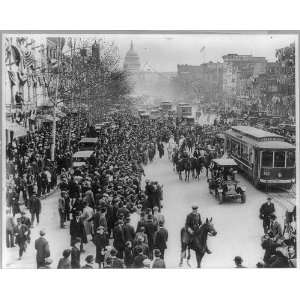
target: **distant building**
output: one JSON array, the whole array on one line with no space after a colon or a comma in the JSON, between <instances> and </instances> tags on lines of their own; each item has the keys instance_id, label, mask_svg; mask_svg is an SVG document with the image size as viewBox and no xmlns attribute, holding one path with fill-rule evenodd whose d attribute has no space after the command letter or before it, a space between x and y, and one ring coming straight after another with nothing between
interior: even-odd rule
<instances>
[{"instance_id":1,"label":"distant building","mask_svg":"<svg viewBox=\"0 0 300 300\"><path fill-rule=\"evenodd\" d=\"M229 107L233 105L236 101L238 97L245 96L249 96L249 91L251 88L251 80L258 77L260 75L266 73L267 61L265 57L255 57L251 55L226 54L223 58L223 90L224 94L225 106Z\"/></svg>"},{"instance_id":2,"label":"distant building","mask_svg":"<svg viewBox=\"0 0 300 300\"><path fill-rule=\"evenodd\" d=\"M177 79L181 90L191 98L203 99L208 102L214 102L218 101L222 98L223 80L223 67L222 63L218 62L207 62L209 63L204 63L198 66L188 65L177 65Z\"/></svg>"},{"instance_id":3,"label":"distant building","mask_svg":"<svg viewBox=\"0 0 300 300\"><path fill-rule=\"evenodd\" d=\"M140 70L141 65L140 64L140 59L138 54L134 50L133 46L133 42L131 41L130 49L127 52L124 61L124 69L130 73L138 73Z\"/></svg>"}]
</instances>

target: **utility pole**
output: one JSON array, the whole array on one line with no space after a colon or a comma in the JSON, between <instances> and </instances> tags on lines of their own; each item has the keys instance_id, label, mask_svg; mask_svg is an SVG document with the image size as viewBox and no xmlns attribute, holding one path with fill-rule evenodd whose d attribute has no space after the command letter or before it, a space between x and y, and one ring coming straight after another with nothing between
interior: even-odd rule
<instances>
[{"instance_id":1,"label":"utility pole","mask_svg":"<svg viewBox=\"0 0 300 300\"><path fill-rule=\"evenodd\" d=\"M60 50L61 52L60 45L60 38L58 38L58 45L57 58L58 60L57 71L58 69L57 74L55 90L55 95L53 105L53 119L52 138L51 159L53 161L55 160L55 156L56 138L56 114L58 95L58 90L60 75Z\"/></svg>"}]
</instances>

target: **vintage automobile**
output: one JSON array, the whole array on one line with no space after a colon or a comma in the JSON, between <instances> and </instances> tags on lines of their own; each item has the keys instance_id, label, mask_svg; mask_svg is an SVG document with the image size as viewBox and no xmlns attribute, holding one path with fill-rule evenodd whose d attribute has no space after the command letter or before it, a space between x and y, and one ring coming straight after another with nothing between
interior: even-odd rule
<instances>
[{"instance_id":1,"label":"vintage automobile","mask_svg":"<svg viewBox=\"0 0 300 300\"><path fill-rule=\"evenodd\" d=\"M237 200L242 202L240 203L246 203L246 188L240 185L239 182L235 178L236 173L237 173L236 169L237 165L233 159L227 158L221 158L219 159L213 159L210 167L211 173L211 178L208 179L209 190L211 194L215 193L214 194L216 198L219 202L221 204L226 201L233 201Z\"/></svg>"}]
</instances>

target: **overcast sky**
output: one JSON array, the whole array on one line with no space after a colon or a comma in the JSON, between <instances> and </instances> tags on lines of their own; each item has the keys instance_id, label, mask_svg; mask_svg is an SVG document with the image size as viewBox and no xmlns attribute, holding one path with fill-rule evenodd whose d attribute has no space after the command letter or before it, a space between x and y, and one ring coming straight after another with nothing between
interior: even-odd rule
<instances>
[{"instance_id":1,"label":"overcast sky","mask_svg":"<svg viewBox=\"0 0 300 300\"><path fill-rule=\"evenodd\" d=\"M177 64L187 64L198 65L204 62L213 61L218 61L222 62L222 56L229 53L248 54L266 57L268 61L275 61L275 50L279 48L284 47L295 41L296 35L239 34L150 34L103 34L99 35L91 34L80 35L84 39L84 37L103 39L108 42L113 41L118 46L122 64L127 51L130 47L131 40L133 41L135 50L139 55L142 67L148 63L154 70L162 72L176 72L177 68ZM203 47L205 47L205 51L199 52ZM35 35L36 39L42 35ZM51 36L57 36L56 33ZM79 37L79 35L73 35L74 36Z\"/></svg>"},{"instance_id":2,"label":"overcast sky","mask_svg":"<svg viewBox=\"0 0 300 300\"><path fill-rule=\"evenodd\" d=\"M133 41L135 50L139 54L142 66L148 62L156 71L176 71L177 64L187 64L198 65L204 62L213 61L222 61L222 56L229 53L248 54L266 57L268 61L275 61L275 49L287 46L292 42L294 42L296 37L292 35L214 35L125 35L105 36L105 40L114 40L119 49L122 60L130 46L130 41ZM203 46L205 50L200 52Z\"/></svg>"}]
</instances>

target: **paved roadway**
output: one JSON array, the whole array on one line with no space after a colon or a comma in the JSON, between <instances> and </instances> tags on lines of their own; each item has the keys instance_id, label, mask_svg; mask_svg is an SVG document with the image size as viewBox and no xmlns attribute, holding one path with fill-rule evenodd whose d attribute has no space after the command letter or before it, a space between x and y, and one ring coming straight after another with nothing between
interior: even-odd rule
<instances>
[{"instance_id":1,"label":"paved roadway","mask_svg":"<svg viewBox=\"0 0 300 300\"><path fill-rule=\"evenodd\" d=\"M213 253L204 257L202 267L210 268L225 267L232 267L234 256L239 255L243 257L245 265L249 267L254 267L256 263L262 259L263 252L260 246L260 238L263 233L261 222L258 217L259 208L266 198L266 193L257 190L240 175L238 179L247 187L247 200L245 204L235 203L226 203L219 205L215 198L209 194L206 179L203 173L199 182L194 180L189 182L179 181L177 174L173 172L171 164L165 155L162 159L156 158L154 162L145 167L146 178L157 181L164 185L163 212L166 218L166 227L169 232L168 248L166 252L166 263L168 268L177 268L179 263L180 247L180 229L184 224L186 215L190 212L192 204L197 204L203 220L207 217L213 217L213 223L218 233L216 237L210 237L208 244ZM52 267L55 268L63 250L69 247L69 225L64 229L59 229L59 218L57 209L58 191L42 201L42 211L40 224L32 229L32 241L21 261L16 260L18 256L17 248L7 249L4 264L9 268L35 268L35 260L34 240L38 237L38 233L41 228L46 229L46 237L50 243L51 255L53 262ZM278 217L283 219L286 203L283 199L276 199L276 208ZM86 251L82 258L89 254L95 254L95 248L90 241L85 247ZM196 267L194 253L192 253L191 266Z\"/></svg>"}]
</instances>

